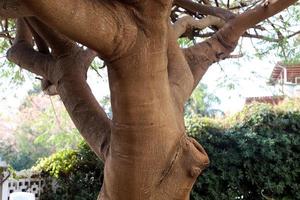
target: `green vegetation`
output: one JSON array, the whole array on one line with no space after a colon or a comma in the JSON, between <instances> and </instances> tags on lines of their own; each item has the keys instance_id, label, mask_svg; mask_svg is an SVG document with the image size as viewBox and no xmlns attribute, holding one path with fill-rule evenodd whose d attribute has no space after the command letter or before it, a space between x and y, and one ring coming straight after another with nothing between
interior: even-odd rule
<instances>
[{"instance_id":1,"label":"green vegetation","mask_svg":"<svg viewBox=\"0 0 300 200\"><path fill-rule=\"evenodd\" d=\"M15 121L19 123L15 130L13 130L14 141L10 143L6 141L0 141L0 157L11 165L17 171L30 168L34 165L39 158L48 156L58 151L65 149L74 149L82 139L77 130L72 123L65 109L59 99L60 98L51 98L43 96L40 91L32 92L32 90L19 109L19 113L16 117Z\"/></svg>"},{"instance_id":2,"label":"green vegetation","mask_svg":"<svg viewBox=\"0 0 300 200\"><path fill-rule=\"evenodd\" d=\"M194 89L193 93L186 103L185 108L185 116L189 117L194 115L203 116L214 117L219 114L224 115L220 110L213 109L214 106L220 104L220 102L221 102L219 98L213 94L208 92L207 89L207 85L203 84L199 84L195 90Z\"/></svg>"},{"instance_id":3,"label":"green vegetation","mask_svg":"<svg viewBox=\"0 0 300 200\"><path fill-rule=\"evenodd\" d=\"M81 200L93 200L97 199L98 194L101 187L101 181L103 178L103 165L101 161L97 157L90 149L86 143L82 142L79 145L77 150L67 150L61 151L47 158L41 159L38 163L32 170L35 171L39 171L46 176L50 176L56 178L57 184L59 186L56 192L50 191L43 193L42 199L47 200L60 200L64 199Z\"/></svg>"},{"instance_id":4,"label":"green vegetation","mask_svg":"<svg viewBox=\"0 0 300 200\"><path fill-rule=\"evenodd\" d=\"M300 110L296 111L289 111L263 104L248 106L239 114L227 121L226 125L220 126L220 123L212 120L205 120L196 117L191 120L188 126L190 133L206 148L211 160L211 164L209 168L200 179L195 186L192 195L192 200L206 200L217 199L224 200L241 198L249 200L260 199L293 200L300 199L300 129Z\"/></svg>"},{"instance_id":5,"label":"green vegetation","mask_svg":"<svg viewBox=\"0 0 300 200\"><path fill-rule=\"evenodd\" d=\"M204 118L195 115L187 118L187 129L190 135L198 140L205 148L210 157L211 161L210 166L199 179L196 184L191 195L191 200L210 200L214 199L223 200L239 199L250 200L268 199L285 200L300 200L300 106L299 100L285 102L285 103L279 106L274 107L264 104L259 104L248 106L241 112L234 116L221 121L216 119ZM60 152L48 158L41 160L35 168L43 171L46 176L56 177L60 188L55 194L49 192L44 199L80 199L84 200L95 199L101 186L103 165L91 151L86 144L82 143L76 151L70 151Z\"/></svg>"}]
</instances>

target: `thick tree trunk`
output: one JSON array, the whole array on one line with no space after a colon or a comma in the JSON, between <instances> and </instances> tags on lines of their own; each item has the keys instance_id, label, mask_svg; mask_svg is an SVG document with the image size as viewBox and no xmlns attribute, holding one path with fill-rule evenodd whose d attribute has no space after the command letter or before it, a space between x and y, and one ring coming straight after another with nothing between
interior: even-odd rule
<instances>
[{"instance_id":1,"label":"thick tree trunk","mask_svg":"<svg viewBox=\"0 0 300 200\"><path fill-rule=\"evenodd\" d=\"M36 16L37 18L30 17L19 21L16 38L13 46L8 53L8 58L22 67L43 77L48 85L53 85L60 96L77 128L90 146L105 164L104 181L98 200L188 200L191 189L197 177L209 165L209 159L201 145L185 134L183 111L184 104L211 64L227 57L234 49L239 38L246 30L265 18L275 14L297 0L270 0L269 4L260 6L237 16L220 8L213 8L186 0L176 0L175 3L193 11L201 10L205 14L214 16L203 20L201 24L188 17L175 23L174 27L170 24L169 19L172 4L171 0L122 0L116 1L96 0L22 0L2 0L0 4L9 2L19 6L22 12L0 9L0 16ZM108 70L113 118L109 120L91 92L86 80L86 72L96 53L91 50L78 47L77 41L97 51L98 55L105 60ZM190 26L202 27L203 23L216 26L221 29L211 38L184 50L180 49L175 40ZM34 50L32 36L38 48L38 51Z\"/></svg>"},{"instance_id":2,"label":"thick tree trunk","mask_svg":"<svg viewBox=\"0 0 300 200\"><path fill-rule=\"evenodd\" d=\"M112 110L114 114L112 128L110 152L105 164L105 173L103 193L100 199L129 199L133 200L144 199L188 199L189 193L196 178L208 163L208 158L203 150L199 151L186 135L183 125L183 116L178 113L178 105L174 100L169 84L166 53L167 51L166 41L167 29L166 24L162 24L161 33L147 37L145 33L139 30L137 34L139 37L129 55L115 61L108 63L108 71L111 93ZM155 32L150 30L144 30L151 32Z\"/></svg>"}]
</instances>

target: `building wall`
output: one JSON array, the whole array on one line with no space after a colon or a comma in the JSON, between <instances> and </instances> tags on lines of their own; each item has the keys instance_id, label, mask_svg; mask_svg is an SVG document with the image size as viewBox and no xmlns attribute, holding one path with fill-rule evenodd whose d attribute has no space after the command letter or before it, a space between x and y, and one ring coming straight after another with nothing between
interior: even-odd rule
<instances>
[{"instance_id":1,"label":"building wall","mask_svg":"<svg viewBox=\"0 0 300 200\"><path fill-rule=\"evenodd\" d=\"M279 95L283 95L287 96L291 98L298 97L300 97L300 85L292 84L282 84L284 85L277 84L275 87L275 88Z\"/></svg>"}]
</instances>

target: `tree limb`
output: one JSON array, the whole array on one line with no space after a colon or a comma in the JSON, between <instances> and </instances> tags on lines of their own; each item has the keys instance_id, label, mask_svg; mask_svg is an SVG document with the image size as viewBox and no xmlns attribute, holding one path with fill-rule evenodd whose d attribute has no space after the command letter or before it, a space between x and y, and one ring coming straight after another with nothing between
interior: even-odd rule
<instances>
[{"instance_id":1,"label":"tree limb","mask_svg":"<svg viewBox=\"0 0 300 200\"><path fill-rule=\"evenodd\" d=\"M168 55L168 73L171 90L173 93L174 99L177 106L180 110L182 113L183 111L183 106L185 102L186 102L192 91L193 85L194 83L193 76L189 68L189 66L186 60L182 51L177 43L178 33L174 31L172 26L170 25L169 29L168 46L167 57Z\"/></svg>"},{"instance_id":2,"label":"tree limb","mask_svg":"<svg viewBox=\"0 0 300 200\"><path fill-rule=\"evenodd\" d=\"M31 17L27 18L28 23L33 27L34 31L37 32L40 37L47 42L49 46L52 50L51 54L54 56L58 56L57 55L61 56L68 53L70 49L75 48L77 47L75 43L69 39L51 28L39 20L35 17Z\"/></svg>"},{"instance_id":3,"label":"tree limb","mask_svg":"<svg viewBox=\"0 0 300 200\"><path fill-rule=\"evenodd\" d=\"M165 18L169 16L166 15L169 14L170 8L171 10L172 0L129 0L117 0L120 2L134 6L136 10L146 17L153 17L149 20ZM159 11L160 14L158 15L153 15L153 10Z\"/></svg>"},{"instance_id":4,"label":"tree limb","mask_svg":"<svg viewBox=\"0 0 300 200\"><path fill-rule=\"evenodd\" d=\"M105 161L108 154L110 143L111 127L111 123L103 109L102 109L92 93L85 79L72 76L66 76L59 81L57 85L57 90L68 112L79 131L96 154L104 161Z\"/></svg>"},{"instance_id":5,"label":"tree limb","mask_svg":"<svg viewBox=\"0 0 300 200\"><path fill-rule=\"evenodd\" d=\"M97 51L101 57L109 60L114 59L122 54L126 49L130 47L133 38L128 37L125 43L123 40L124 34L127 36L132 36L135 31L133 25L129 25L132 21L127 12L125 12L125 8L116 1L92 0L87 1L77 0L23 0L24 4L41 20L73 40L81 43ZM128 22L125 28L125 23L121 23L126 20Z\"/></svg>"},{"instance_id":6,"label":"tree limb","mask_svg":"<svg viewBox=\"0 0 300 200\"><path fill-rule=\"evenodd\" d=\"M227 58L233 50L235 48L228 48L223 46L216 37L212 37L203 42L197 44L189 48L183 50L186 58L188 62L192 73L194 77L194 84L193 88L195 88L198 84L201 79L211 65L216 62L223 59Z\"/></svg>"},{"instance_id":7,"label":"tree limb","mask_svg":"<svg viewBox=\"0 0 300 200\"><path fill-rule=\"evenodd\" d=\"M179 6L191 12L195 13L199 13L205 15L209 15L217 17L222 19L225 21L227 21L235 17L235 14L229 11L218 7L214 7L197 3L190 0L174 0L174 3Z\"/></svg>"},{"instance_id":8,"label":"tree limb","mask_svg":"<svg viewBox=\"0 0 300 200\"><path fill-rule=\"evenodd\" d=\"M265 3L261 5L256 6L255 8L245 12L245 13L239 15L235 18L231 20L217 33L218 37L222 43L226 46L230 46L236 42L246 31L248 29L255 26L258 23L280 12L296 2L298 1L296 0L269 0Z\"/></svg>"},{"instance_id":9,"label":"tree limb","mask_svg":"<svg viewBox=\"0 0 300 200\"><path fill-rule=\"evenodd\" d=\"M181 18L177 21L176 21L173 27L176 35L175 37L178 38L183 34L185 33L188 28L199 29L201 30L213 25L219 27L217 28L221 28L225 23L222 19L216 17L210 16L197 20L194 18L190 16L186 16Z\"/></svg>"},{"instance_id":10,"label":"tree limb","mask_svg":"<svg viewBox=\"0 0 300 200\"><path fill-rule=\"evenodd\" d=\"M74 123L83 137L98 156L104 160L105 160L108 152L110 139L110 121L92 93L86 81L86 75L88 68L95 57L97 53L89 49L84 50L68 39L53 30L38 20L32 18L29 20L37 33L41 34L44 39L48 42L51 48L53 48L52 56L57 59L55 66L51 66L54 68L50 74L54 74L54 76L49 79L52 83L55 83L56 89ZM71 49L67 47L72 47Z\"/></svg>"},{"instance_id":11,"label":"tree limb","mask_svg":"<svg viewBox=\"0 0 300 200\"><path fill-rule=\"evenodd\" d=\"M47 73L48 69L53 63L53 62L52 58L48 55L43 54L38 52L33 49L32 36L29 29L26 24L24 20L20 19L17 22L17 31L15 39L12 47L8 50L7 54L7 58L11 61L17 64L23 68L31 72L43 77L47 77Z\"/></svg>"},{"instance_id":12,"label":"tree limb","mask_svg":"<svg viewBox=\"0 0 300 200\"><path fill-rule=\"evenodd\" d=\"M31 32L34 39L35 45L36 43L37 48L40 53L49 54L50 54L49 48L47 43L33 28L30 24L28 20L29 19L24 18L25 21L27 25L30 29L30 33Z\"/></svg>"},{"instance_id":13,"label":"tree limb","mask_svg":"<svg viewBox=\"0 0 300 200\"><path fill-rule=\"evenodd\" d=\"M169 60L168 65L168 69L170 84L175 98L177 103L182 107L186 101L189 97L191 93L207 70L210 65L220 59L224 59L230 56L225 54L226 50L218 41L216 38L210 39L204 42L200 43L192 48L185 49L184 52L186 59L182 57L183 55L176 41L179 36L186 31L187 27L197 28L202 29L208 27L206 26L214 25L220 28L224 25L224 21L217 17L209 16L200 20L196 20L189 16L187 16L182 18L175 23L173 27L174 31L170 30L168 48L168 56Z\"/></svg>"},{"instance_id":14,"label":"tree limb","mask_svg":"<svg viewBox=\"0 0 300 200\"><path fill-rule=\"evenodd\" d=\"M86 72L89 66L96 55L95 51L89 50L85 50L76 45L77 48L69 49L69 54L57 55L45 54L37 52L32 48L32 37L28 28L24 20L18 20L17 29L17 35L13 46L8 53L8 58L12 61L18 64L23 68L43 77L45 80L55 84L57 91L66 107L68 112L77 128L88 143L98 156L105 160L108 152L110 140L110 121L101 107L93 95L86 81ZM32 27L38 34L37 26ZM64 42L66 41L55 39L56 42Z\"/></svg>"},{"instance_id":15,"label":"tree limb","mask_svg":"<svg viewBox=\"0 0 300 200\"><path fill-rule=\"evenodd\" d=\"M283 1L277 0L270 0L269 4L256 6L255 8L237 16L226 23L214 36L207 40L184 50L185 55L190 67L194 77L195 82L193 87L197 87L196 86L211 64L225 58L229 57L230 53L234 50L239 39L246 31L248 29L255 26L258 23L269 17L274 15L296 2L298 0L287 0Z\"/></svg>"}]
</instances>

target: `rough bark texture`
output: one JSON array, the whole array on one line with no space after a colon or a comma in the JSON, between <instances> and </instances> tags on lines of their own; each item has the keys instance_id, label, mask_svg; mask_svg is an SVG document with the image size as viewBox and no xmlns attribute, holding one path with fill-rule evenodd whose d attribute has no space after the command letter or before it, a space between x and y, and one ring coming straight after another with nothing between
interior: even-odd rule
<instances>
[{"instance_id":1,"label":"rough bark texture","mask_svg":"<svg viewBox=\"0 0 300 200\"><path fill-rule=\"evenodd\" d=\"M121 1L89 0L21 0L1 1L7 6L0 9L0 15L4 17L24 17L18 19L17 34L13 45L7 54L8 59L43 78L49 94L59 94L77 128L94 151L105 162L104 184L99 196L99 200L188 200L191 189L198 175L208 166L209 160L205 150L193 139L187 136L185 132L183 113L184 104L211 64L228 57L235 47L239 38L249 28L296 2L296 0L270 0L268 4L260 5L242 15L236 15L218 8L212 9L208 1L203 5L186 0L176 0L174 3L192 11L199 12L209 16L201 21L196 21L190 17L186 17L171 25L169 18L173 2L169 0L125 0ZM110 121L94 97L86 81L86 72L93 59L98 55L107 63L113 117ZM176 40L191 27L200 29L213 25L220 29L214 36L187 49L180 49ZM79 42L94 50L80 48L76 42ZM38 49L33 49L33 38Z\"/></svg>"}]
</instances>

